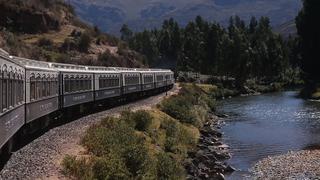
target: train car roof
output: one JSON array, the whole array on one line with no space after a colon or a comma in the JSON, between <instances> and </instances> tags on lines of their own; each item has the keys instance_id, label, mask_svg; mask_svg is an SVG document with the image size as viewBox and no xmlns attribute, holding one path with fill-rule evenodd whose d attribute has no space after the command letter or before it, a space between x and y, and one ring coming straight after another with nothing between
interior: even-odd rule
<instances>
[{"instance_id":1,"label":"train car roof","mask_svg":"<svg viewBox=\"0 0 320 180\"><path fill-rule=\"evenodd\" d=\"M71 64L48 62L40 61L24 58L13 56L11 56L6 52L1 49L0 50L0 55L7 59L8 59L21 66L23 66L28 69L42 70L53 71L57 71L75 73L97 73L101 74L106 73L104 74L111 73L144 73L165 73L172 72L171 70L167 69L159 69L141 68L137 68L115 67L93 66L78 65L72 64Z\"/></svg>"},{"instance_id":2,"label":"train car roof","mask_svg":"<svg viewBox=\"0 0 320 180\"><path fill-rule=\"evenodd\" d=\"M14 62L13 56L10 56L10 54L4 50L0 48L0 57L10 62L19 66L23 66L21 64L16 62L15 60Z\"/></svg>"},{"instance_id":3,"label":"train car roof","mask_svg":"<svg viewBox=\"0 0 320 180\"><path fill-rule=\"evenodd\" d=\"M53 71L57 71L57 70L52 68L50 65L50 63L42 61L38 61L25 58L24 58L13 56L12 59L16 62L23 66L27 69L38 70Z\"/></svg>"}]
</instances>

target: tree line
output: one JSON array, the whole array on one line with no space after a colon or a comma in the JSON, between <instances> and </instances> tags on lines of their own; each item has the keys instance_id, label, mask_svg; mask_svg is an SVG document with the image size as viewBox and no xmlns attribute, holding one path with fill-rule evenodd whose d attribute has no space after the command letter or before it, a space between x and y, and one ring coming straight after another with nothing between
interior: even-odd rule
<instances>
[{"instance_id":1,"label":"tree line","mask_svg":"<svg viewBox=\"0 0 320 180\"><path fill-rule=\"evenodd\" d=\"M297 50L298 54L298 59L301 63L301 65L303 72L303 78L305 79L306 85L307 97L309 93L314 93L311 91L319 91L316 89L320 87L320 73L319 69L320 65L320 0L303 0L303 7L296 19L296 23L298 32L298 46Z\"/></svg>"},{"instance_id":2,"label":"tree line","mask_svg":"<svg viewBox=\"0 0 320 180\"><path fill-rule=\"evenodd\" d=\"M174 19L165 20L161 28L134 33L125 24L121 29L121 39L127 42L129 47L145 55L149 65L154 65L163 62L174 64L177 71L186 71L199 72L203 74L225 76L235 77L240 86L248 79L253 78L263 82L281 81L295 74L298 66L298 61L293 58L294 49L297 45L296 40L290 37L285 40L278 34L273 33L269 18L265 17L257 19L253 16L248 24L238 16L230 17L229 24L226 28L214 22L209 22L198 16L195 20L188 23L185 27L181 27Z\"/></svg>"}]
</instances>

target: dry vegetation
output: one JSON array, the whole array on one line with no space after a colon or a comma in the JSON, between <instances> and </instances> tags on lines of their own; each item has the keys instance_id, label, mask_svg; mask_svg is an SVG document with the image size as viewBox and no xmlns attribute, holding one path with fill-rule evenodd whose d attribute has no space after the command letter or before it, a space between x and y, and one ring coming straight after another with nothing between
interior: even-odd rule
<instances>
[{"instance_id":1,"label":"dry vegetation","mask_svg":"<svg viewBox=\"0 0 320 180\"><path fill-rule=\"evenodd\" d=\"M112 36L102 32L96 27L86 24L80 20L74 15L73 8L59 0L50 1L48 0L28 0L24 1L16 0L10 0L8 1L0 0L0 47L13 55L45 61L80 64L91 65L120 66L135 67L143 67L144 57L126 47L123 42Z\"/></svg>"}]
</instances>

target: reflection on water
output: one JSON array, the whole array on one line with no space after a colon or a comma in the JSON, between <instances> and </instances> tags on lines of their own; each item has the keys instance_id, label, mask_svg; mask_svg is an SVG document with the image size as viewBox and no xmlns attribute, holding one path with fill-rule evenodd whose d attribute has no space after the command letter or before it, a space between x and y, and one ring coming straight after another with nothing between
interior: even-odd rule
<instances>
[{"instance_id":1,"label":"reflection on water","mask_svg":"<svg viewBox=\"0 0 320 180\"><path fill-rule=\"evenodd\" d=\"M230 145L233 156L228 162L241 171L235 173L228 177L230 179L239 179L244 175L248 174L248 169L258 161L268 156L276 155L285 153L291 150L300 150L309 147L315 147L320 144L320 102L308 101L302 99L296 98L296 92L288 92L276 93L257 96L233 98L221 102L217 110L231 115L226 121L226 123L222 129L224 133L224 140L226 144Z\"/></svg>"}]
</instances>

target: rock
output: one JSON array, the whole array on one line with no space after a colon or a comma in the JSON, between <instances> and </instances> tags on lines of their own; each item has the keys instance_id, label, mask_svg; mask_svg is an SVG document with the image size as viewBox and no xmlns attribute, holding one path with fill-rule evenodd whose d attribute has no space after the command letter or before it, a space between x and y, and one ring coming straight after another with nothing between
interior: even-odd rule
<instances>
[{"instance_id":1,"label":"rock","mask_svg":"<svg viewBox=\"0 0 320 180\"><path fill-rule=\"evenodd\" d=\"M205 171L209 169L204 163L199 163L198 165L198 169L199 169L203 171Z\"/></svg>"},{"instance_id":2,"label":"rock","mask_svg":"<svg viewBox=\"0 0 320 180\"><path fill-rule=\"evenodd\" d=\"M209 175L203 172L202 171L199 175L200 178L203 179L209 179Z\"/></svg>"},{"instance_id":3,"label":"rock","mask_svg":"<svg viewBox=\"0 0 320 180\"><path fill-rule=\"evenodd\" d=\"M201 134L199 140L199 144L196 146L200 149L197 152L189 154L189 157L192 157L192 162L186 168L190 176L188 179L225 179L223 173L227 172L230 173L236 170L232 167L222 162L231 157L228 151L230 147L227 145L222 143L220 138L224 135L220 132L219 133L218 127L221 123L216 119L216 116L212 116L200 131Z\"/></svg>"},{"instance_id":4,"label":"rock","mask_svg":"<svg viewBox=\"0 0 320 180\"><path fill-rule=\"evenodd\" d=\"M220 160L225 160L231 158L230 154L228 153L224 153L213 151L212 152L217 159Z\"/></svg>"},{"instance_id":5,"label":"rock","mask_svg":"<svg viewBox=\"0 0 320 180\"><path fill-rule=\"evenodd\" d=\"M219 145L218 148L221 149L229 149L229 146L225 144L221 144L223 145Z\"/></svg>"},{"instance_id":6,"label":"rock","mask_svg":"<svg viewBox=\"0 0 320 180\"><path fill-rule=\"evenodd\" d=\"M228 165L225 169L226 174L227 173L231 173L235 171L236 171L236 169L230 165Z\"/></svg>"},{"instance_id":7,"label":"rock","mask_svg":"<svg viewBox=\"0 0 320 180\"><path fill-rule=\"evenodd\" d=\"M216 179L217 180L224 180L225 178L225 177L222 173L218 173Z\"/></svg>"},{"instance_id":8,"label":"rock","mask_svg":"<svg viewBox=\"0 0 320 180\"><path fill-rule=\"evenodd\" d=\"M218 114L216 115L220 118L227 118L230 117L226 114Z\"/></svg>"}]
</instances>

